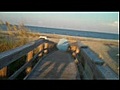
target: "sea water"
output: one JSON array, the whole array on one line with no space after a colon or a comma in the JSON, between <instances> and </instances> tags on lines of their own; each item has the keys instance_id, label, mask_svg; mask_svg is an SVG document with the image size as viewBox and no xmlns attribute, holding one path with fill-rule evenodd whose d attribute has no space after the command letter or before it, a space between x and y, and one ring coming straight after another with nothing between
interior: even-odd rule
<instances>
[{"instance_id":1,"label":"sea water","mask_svg":"<svg viewBox=\"0 0 120 90\"><path fill-rule=\"evenodd\" d=\"M52 34L57 34L66 35L77 36L86 37L97 38L106 39L119 40L119 34L105 33L98 32L86 31L79 30L65 29L51 28L42 27L34 26L26 26L27 28L33 32L47 33ZM7 29L6 25L0 25L0 28L4 30L8 30Z\"/></svg>"}]
</instances>

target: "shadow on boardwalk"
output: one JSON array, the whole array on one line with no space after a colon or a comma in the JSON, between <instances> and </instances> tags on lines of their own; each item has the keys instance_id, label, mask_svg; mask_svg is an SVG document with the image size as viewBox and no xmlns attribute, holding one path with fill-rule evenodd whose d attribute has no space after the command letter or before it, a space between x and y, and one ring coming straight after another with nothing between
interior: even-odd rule
<instances>
[{"instance_id":1,"label":"shadow on boardwalk","mask_svg":"<svg viewBox=\"0 0 120 90\"><path fill-rule=\"evenodd\" d=\"M41 64L40 62L29 76L27 79L76 79L76 77L78 73L78 71L75 64L73 59L69 53L60 51L57 51L55 52L41 61Z\"/></svg>"}]
</instances>

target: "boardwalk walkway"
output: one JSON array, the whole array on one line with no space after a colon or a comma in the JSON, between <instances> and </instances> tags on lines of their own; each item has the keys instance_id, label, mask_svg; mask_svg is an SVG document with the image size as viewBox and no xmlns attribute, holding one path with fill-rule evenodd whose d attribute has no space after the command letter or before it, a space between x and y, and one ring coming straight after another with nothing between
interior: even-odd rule
<instances>
[{"instance_id":1,"label":"boardwalk walkway","mask_svg":"<svg viewBox=\"0 0 120 90\"><path fill-rule=\"evenodd\" d=\"M35 67L36 68L33 68L32 72L25 78L30 80L33 79L37 80L36 79L38 80L41 79L65 79L70 80L79 79L79 74L76 66L74 62L74 60L68 52L63 52L58 50L54 52L50 55L45 58L41 61L39 61Z\"/></svg>"}]
</instances>

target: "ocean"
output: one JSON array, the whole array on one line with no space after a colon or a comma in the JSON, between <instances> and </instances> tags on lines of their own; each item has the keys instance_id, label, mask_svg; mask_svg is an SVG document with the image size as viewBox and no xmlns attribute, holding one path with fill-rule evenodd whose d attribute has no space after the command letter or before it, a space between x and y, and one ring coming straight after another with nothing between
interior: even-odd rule
<instances>
[{"instance_id":1,"label":"ocean","mask_svg":"<svg viewBox=\"0 0 120 90\"><path fill-rule=\"evenodd\" d=\"M65 29L51 28L40 27L34 26L25 26L33 32L45 33L54 34L68 35L73 36L89 37L94 38L109 39L115 40L119 40L119 34L105 33L98 32L84 31L81 30L77 31L79 30ZM8 30L7 29L5 25L0 25L0 28L4 30Z\"/></svg>"}]
</instances>

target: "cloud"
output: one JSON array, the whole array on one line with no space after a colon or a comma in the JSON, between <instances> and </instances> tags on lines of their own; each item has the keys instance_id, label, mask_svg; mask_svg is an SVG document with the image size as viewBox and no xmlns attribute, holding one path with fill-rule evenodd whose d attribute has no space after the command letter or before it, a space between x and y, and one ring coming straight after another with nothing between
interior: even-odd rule
<instances>
[{"instance_id":1,"label":"cloud","mask_svg":"<svg viewBox=\"0 0 120 90\"><path fill-rule=\"evenodd\" d=\"M118 27L119 23L119 21L115 21L111 23L107 23L108 26L111 26Z\"/></svg>"}]
</instances>

